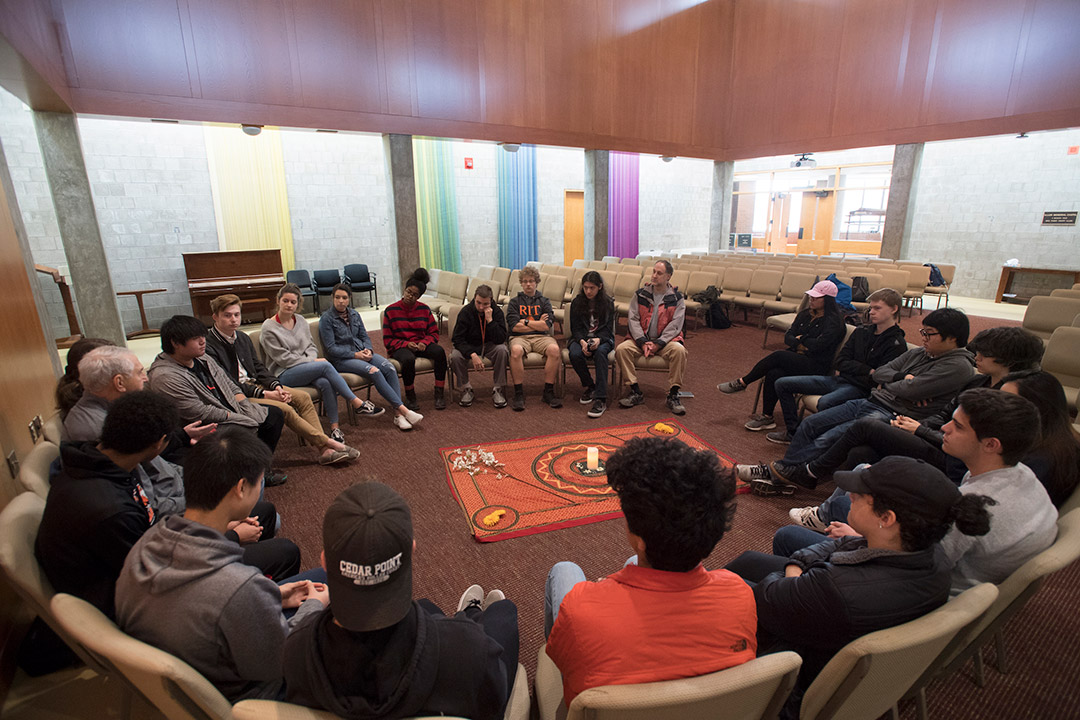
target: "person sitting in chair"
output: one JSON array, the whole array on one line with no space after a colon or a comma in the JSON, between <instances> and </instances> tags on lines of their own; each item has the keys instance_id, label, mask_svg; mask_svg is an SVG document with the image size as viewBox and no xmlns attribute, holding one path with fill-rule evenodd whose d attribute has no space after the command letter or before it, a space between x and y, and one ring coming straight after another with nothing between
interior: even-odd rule
<instances>
[{"instance_id":1,"label":"person sitting in chair","mask_svg":"<svg viewBox=\"0 0 1080 720\"><path fill-rule=\"evenodd\" d=\"M476 290L472 301L461 309L457 318L452 337L453 348L450 363L461 392L460 406L470 407L475 397L469 374L470 370L477 372L484 371L484 357L492 362L493 376L492 398L495 408L505 408L507 404L503 390L509 353L506 343L507 329L503 312L499 307L493 304L493 292L489 285L480 285Z\"/></svg>"}]
</instances>

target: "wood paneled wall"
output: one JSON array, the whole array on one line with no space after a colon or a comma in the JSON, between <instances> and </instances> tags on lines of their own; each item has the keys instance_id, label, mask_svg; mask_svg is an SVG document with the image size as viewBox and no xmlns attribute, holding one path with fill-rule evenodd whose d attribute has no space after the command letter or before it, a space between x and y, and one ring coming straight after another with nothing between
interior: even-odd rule
<instances>
[{"instance_id":1,"label":"wood paneled wall","mask_svg":"<svg viewBox=\"0 0 1080 720\"><path fill-rule=\"evenodd\" d=\"M819 150L1080 125L1080 53L1075 52L1080 3L1074 0L335 0L27 0L21 23L0 12L0 32L7 35L51 15L62 50L67 92L76 112L408 133L568 145L728 159L799 150ZM58 50L38 32L27 58L56 66Z\"/></svg>"}]
</instances>

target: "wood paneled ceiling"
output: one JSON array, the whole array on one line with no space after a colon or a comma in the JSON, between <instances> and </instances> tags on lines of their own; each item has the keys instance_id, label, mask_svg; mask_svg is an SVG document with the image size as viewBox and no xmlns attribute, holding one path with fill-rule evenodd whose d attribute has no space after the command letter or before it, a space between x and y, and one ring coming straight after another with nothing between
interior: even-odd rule
<instances>
[{"instance_id":1,"label":"wood paneled ceiling","mask_svg":"<svg viewBox=\"0 0 1080 720\"><path fill-rule=\"evenodd\" d=\"M1080 23L1080 2L1073 0L301 0L9 0L0 4L0 32L77 113L267 124L527 142L725 159L1080 125L1080 58L1075 39Z\"/></svg>"}]
</instances>

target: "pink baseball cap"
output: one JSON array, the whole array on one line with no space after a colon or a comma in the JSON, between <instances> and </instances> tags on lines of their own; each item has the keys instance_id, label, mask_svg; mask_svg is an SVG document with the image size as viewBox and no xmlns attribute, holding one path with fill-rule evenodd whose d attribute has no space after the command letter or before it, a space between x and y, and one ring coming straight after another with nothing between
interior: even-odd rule
<instances>
[{"instance_id":1,"label":"pink baseball cap","mask_svg":"<svg viewBox=\"0 0 1080 720\"><path fill-rule=\"evenodd\" d=\"M820 297L825 296L836 297L839 291L833 282L827 280L823 280L814 285L810 290L806 291L806 294L812 297Z\"/></svg>"}]
</instances>

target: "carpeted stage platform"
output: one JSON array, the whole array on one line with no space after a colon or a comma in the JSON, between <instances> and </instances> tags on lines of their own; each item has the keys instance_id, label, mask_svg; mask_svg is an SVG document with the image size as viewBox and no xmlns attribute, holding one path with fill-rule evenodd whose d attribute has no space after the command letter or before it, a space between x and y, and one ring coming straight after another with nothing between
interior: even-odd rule
<instances>
[{"instance_id":1,"label":"carpeted stage platform","mask_svg":"<svg viewBox=\"0 0 1080 720\"><path fill-rule=\"evenodd\" d=\"M364 451L364 459L352 467L330 468L315 465L313 449L299 447L293 435L284 435L275 460L291 474L288 484L267 490L267 497L277 504L285 523L284 534L301 545L305 567L317 564L321 547L321 522L325 509L340 490L368 476L392 485L407 498L413 509L417 549L414 561L415 592L452 611L463 588L476 581L487 589L498 587L517 603L520 615L521 659L532 675L542 635L542 592L546 573L555 561L567 559L580 563L589 579L615 572L631 553L620 518L497 542L479 543L471 536L462 511L448 488L441 448L484 446L516 439L658 421L671 415L664 408L665 376L654 372L640 376L647 403L629 410L613 407L599 420L586 418L586 407L577 403L578 382L571 372L563 409L552 409L541 404L542 374L535 370L528 373L526 412L491 407L489 376L474 379L478 399L470 409L453 404L440 413L431 409L432 375L416 379L425 421L411 433L400 433L387 415L342 427L350 443ZM1010 624L1007 635L1011 671L1007 676L988 668L988 686L980 691L971 679L970 668L929 689L930 711L935 718L1072 718L1080 704L1080 655L1075 648L1080 632L1080 564L1051 578L1038 596ZM776 459L783 449L742 428L753 402L753 391L726 397L715 389L716 383L740 375L764 354L754 316L744 325L739 312L735 326L726 330L699 329L690 333L686 388L696 394L685 402L689 414L679 419L681 426L738 462ZM788 520L787 509L819 502L833 489L830 482L816 491L769 499L740 494L733 527L706 561L707 568L718 568L746 549L769 550L773 531ZM910 341L916 341L920 315L905 317L902 324ZM972 317L973 331L1013 322ZM769 349L781 348L781 337L771 333ZM904 707L903 717L914 717L913 707ZM382 350L378 331L373 334L377 349Z\"/></svg>"}]
</instances>

